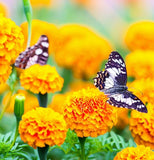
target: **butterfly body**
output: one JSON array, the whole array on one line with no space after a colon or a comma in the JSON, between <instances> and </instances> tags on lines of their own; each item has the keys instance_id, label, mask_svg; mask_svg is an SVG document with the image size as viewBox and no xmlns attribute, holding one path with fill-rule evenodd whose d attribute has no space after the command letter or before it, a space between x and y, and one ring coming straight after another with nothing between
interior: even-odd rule
<instances>
[{"instance_id":1,"label":"butterfly body","mask_svg":"<svg viewBox=\"0 0 154 160\"><path fill-rule=\"evenodd\" d=\"M23 52L21 52L15 62L15 67L17 67L23 69L29 68L30 66L35 64L37 63L41 65L45 65L47 61L48 57L48 50L49 44L47 36L43 35L42 35L38 41L34 46L30 47L29 47Z\"/></svg>"},{"instance_id":2,"label":"butterfly body","mask_svg":"<svg viewBox=\"0 0 154 160\"><path fill-rule=\"evenodd\" d=\"M107 102L112 105L117 107L121 107L131 109L135 109L141 112L147 112L147 108L146 107L140 99L129 91L128 92L128 87L126 86L127 80L127 74L126 67L125 63L123 59L119 53L114 51L115 52L111 52L108 61L105 66L105 71L101 71L97 73L97 77L95 78L94 79L94 84L98 89L106 94L109 98Z\"/></svg>"}]
</instances>

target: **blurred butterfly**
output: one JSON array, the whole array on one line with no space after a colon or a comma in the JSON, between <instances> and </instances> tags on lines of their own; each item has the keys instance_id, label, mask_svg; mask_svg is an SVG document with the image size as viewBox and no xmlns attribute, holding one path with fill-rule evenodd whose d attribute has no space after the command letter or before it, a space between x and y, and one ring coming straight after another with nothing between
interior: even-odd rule
<instances>
[{"instance_id":1,"label":"blurred butterfly","mask_svg":"<svg viewBox=\"0 0 154 160\"><path fill-rule=\"evenodd\" d=\"M16 65L14 66L22 69L25 69L37 63L41 65L45 65L47 63L48 55L48 50L49 44L48 37L44 35L41 35L41 36L38 41L34 46L30 47L28 47L25 51L20 53L16 60L14 65Z\"/></svg>"},{"instance_id":2,"label":"blurred butterfly","mask_svg":"<svg viewBox=\"0 0 154 160\"><path fill-rule=\"evenodd\" d=\"M146 107L140 99L129 91L126 89L128 89L126 85L127 81L127 74L126 67L125 63L123 59L119 53L115 51L113 51L109 56L108 62L105 65L105 71L101 71L97 73L97 77L94 78L94 84L99 90L104 92L104 93L110 98L106 101L110 104L117 107L121 107L130 109L134 109L140 112L143 112L147 113L147 109Z\"/></svg>"}]
</instances>

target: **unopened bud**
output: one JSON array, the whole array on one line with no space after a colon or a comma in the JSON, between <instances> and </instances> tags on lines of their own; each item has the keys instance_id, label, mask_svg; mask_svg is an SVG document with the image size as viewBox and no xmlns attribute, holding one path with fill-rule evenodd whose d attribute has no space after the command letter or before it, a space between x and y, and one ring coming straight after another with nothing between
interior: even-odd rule
<instances>
[{"instance_id":1,"label":"unopened bud","mask_svg":"<svg viewBox=\"0 0 154 160\"><path fill-rule=\"evenodd\" d=\"M16 117L17 121L20 121L22 116L24 112L24 105L25 97L24 96L19 94L19 95L16 96L15 101L14 109L14 113Z\"/></svg>"}]
</instances>

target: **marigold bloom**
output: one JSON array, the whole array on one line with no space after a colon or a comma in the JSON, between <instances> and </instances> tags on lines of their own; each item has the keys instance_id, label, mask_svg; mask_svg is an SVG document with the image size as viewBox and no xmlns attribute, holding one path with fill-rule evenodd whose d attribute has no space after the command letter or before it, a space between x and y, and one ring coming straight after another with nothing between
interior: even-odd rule
<instances>
[{"instance_id":1,"label":"marigold bloom","mask_svg":"<svg viewBox=\"0 0 154 160\"><path fill-rule=\"evenodd\" d=\"M149 51L137 50L133 52L132 52L126 56L126 63L128 76L133 76L133 77L141 79L142 78L154 78L154 51Z\"/></svg>"},{"instance_id":2,"label":"marigold bloom","mask_svg":"<svg viewBox=\"0 0 154 160\"><path fill-rule=\"evenodd\" d=\"M43 65L35 64L24 70L25 71L21 73L20 78L21 85L26 89L29 90L34 93L39 93L43 94L51 92L54 93L52 92L60 91L63 86L63 82L64 82L63 78L58 74L55 67L51 67L50 65Z\"/></svg>"},{"instance_id":3,"label":"marigold bloom","mask_svg":"<svg viewBox=\"0 0 154 160\"><path fill-rule=\"evenodd\" d=\"M37 97L36 97L32 94L24 90L18 90L18 91L15 95L14 93L11 97L11 92L9 92L4 96L3 101L4 102L2 102L4 106L8 105L6 104L9 103L8 107L7 107L5 112L12 113L14 112L14 107L15 99L16 95L20 94L24 96L25 98L24 109L24 113L28 112L30 110L34 109L39 106L38 100ZM10 102L7 101L11 100L10 101Z\"/></svg>"},{"instance_id":4,"label":"marigold bloom","mask_svg":"<svg viewBox=\"0 0 154 160\"><path fill-rule=\"evenodd\" d=\"M154 79L148 78L144 79L139 79L134 81L130 84L130 88L132 88L139 89L137 90L139 91L134 94L136 95L142 99L142 101L146 103L146 102L154 104L153 102L154 102L153 98L154 96Z\"/></svg>"},{"instance_id":5,"label":"marigold bloom","mask_svg":"<svg viewBox=\"0 0 154 160\"><path fill-rule=\"evenodd\" d=\"M21 28L16 25L11 19L6 18L1 15L0 16L0 60L1 62L3 57L4 58L10 63L13 64L21 51L23 50L24 37L21 31Z\"/></svg>"},{"instance_id":6,"label":"marigold bloom","mask_svg":"<svg viewBox=\"0 0 154 160\"><path fill-rule=\"evenodd\" d=\"M63 114L64 110L64 105L67 95L68 94L55 94L57 95L53 95L55 96L53 97L51 102L48 106L48 107L53 109L54 111L59 113L62 114Z\"/></svg>"},{"instance_id":7,"label":"marigold bloom","mask_svg":"<svg viewBox=\"0 0 154 160\"><path fill-rule=\"evenodd\" d=\"M86 81L74 81L76 82L72 82L69 86L71 91L77 91L84 88L84 89L89 88L95 88L94 84L90 82Z\"/></svg>"},{"instance_id":8,"label":"marigold bloom","mask_svg":"<svg viewBox=\"0 0 154 160\"><path fill-rule=\"evenodd\" d=\"M129 123L128 113L128 109L124 108L119 108L117 114L117 121L116 128L120 129L124 129Z\"/></svg>"},{"instance_id":9,"label":"marigold bloom","mask_svg":"<svg viewBox=\"0 0 154 160\"><path fill-rule=\"evenodd\" d=\"M5 58L0 56L0 84L2 84L6 82L10 74L11 74L12 68L9 63L9 62L4 59Z\"/></svg>"},{"instance_id":10,"label":"marigold bloom","mask_svg":"<svg viewBox=\"0 0 154 160\"><path fill-rule=\"evenodd\" d=\"M152 21L140 21L142 22L138 22L133 24L129 27L125 37L125 42L129 49L133 51L134 50L139 49L146 50L150 49L148 50L154 50L154 22Z\"/></svg>"},{"instance_id":11,"label":"marigold bloom","mask_svg":"<svg viewBox=\"0 0 154 160\"><path fill-rule=\"evenodd\" d=\"M2 3L0 1L0 14L1 14L5 17L9 16L8 15L8 10L6 6Z\"/></svg>"},{"instance_id":12,"label":"marigold bloom","mask_svg":"<svg viewBox=\"0 0 154 160\"><path fill-rule=\"evenodd\" d=\"M34 148L39 147L45 147L45 145L53 146L54 145L60 145L64 142L66 135L67 130L66 127L66 123L63 118L63 116L49 108L44 108L40 107L30 111L23 115L19 125L19 130L20 136L23 141L28 143L28 144Z\"/></svg>"},{"instance_id":13,"label":"marigold bloom","mask_svg":"<svg viewBox=\"0 0 154 160\"><path fill-rule=\"evenodd\" d=\"M151 151L149 147L146 147L142 145L138 145L137 147L128 147L117 153L117 154L114 158L114 160L154 160L154 152L152 150Z\"/></svg>"},{"instance_id":14,"label":"marigold bloom","mask_svg":"<svg viewBox=\"0 0 154 160\"><path fill-rule=\"evenodd\" d=\"M66 25L61 27L59 31L60 31L60 40L59 40L61 45L55 54L55 59L58 64L63 67L67 68L72 69L75 76L79 78L88 78L95 74L100 68L101 64L103 60L107 59L108 56L112 49L110 44L103 38L97 35L89 29L85 27L76 24L72 25Z\"/></svg>"},{"instance_id":15,"label":"marigold bloom","mask_svg":"<svg viewBox=\"0 0 154 160\"><path fill-rule=\"evenodd\" d=\"M104 134L109 131L116 122L117 120L117 112L116 114L117 109L105 102L108 98L104 95L104 93L95 88L89 88L87 89L83 89L73 93L68 96L65 103L64 116L64 117L69 128L77 133L78 137L89 137L87 136L96 137L103 134Z\"/></svg>"},{"instance_id":16,"label":"marigold bloom","mask_svg":"<svg viewBox=\"0 0 154 160\"><path fill-rule=\"evenodd\" d=\"M144 113L138 112L134 110L131 112L130 125L130 130L132 134L133 138L134 136L134 141L138 144L143 144L143 145L151 147L151 149L154 149L154 128L153 130L154 126L154 105L150 103L148 103L147 108L148 109L148 113Z\"/></svg>"},{"instance_id":17,"label":"marigold bloom","mask_svg":"<svg viewBox=\"0 0 154 160\"><path fill-rule=\"evenodd\" d=\"M53 24L43 21L35 19L33 20L32 21L32 30L31 41L30 46L32 46L37 42L41 35L46 35L48 37L49 41L49 54L51 54L51 53L56 51L57 50L55 49L59 47L59 43L58 38L59 36L57 27ZM28 35L28 24L29 23L25 22L21 24L22 31L24 35L25 39L24 47L26 50L27 45Z\"/></svg>"},{"instance_id":18,"label":"marigold bloom","mask_svg":"<svg viewBox=\"0 0 154 160\"><path fill-rule=\"evenodd\" d=\"M47 7L50 6L52 0L30 0L30 2L33 8L34 7L45 7L43 6Z\"/></svg>"}]
</instances>

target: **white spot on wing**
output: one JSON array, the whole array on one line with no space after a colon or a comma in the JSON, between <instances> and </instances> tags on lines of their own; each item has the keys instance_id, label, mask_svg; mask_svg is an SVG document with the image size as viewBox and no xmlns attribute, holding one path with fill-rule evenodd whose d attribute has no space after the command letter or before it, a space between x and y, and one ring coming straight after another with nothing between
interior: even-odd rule
<instances>
[{"instance_id":1,"label":"white spot on wing","mask_svg":"<svg viewBox=\"0 0 154 160\"><path fill-rule=\"evenodd\" d=\"M35 50L35 54L38 55L40 55L41 54L43 50L39 48Z\"/></svg>"}]
</instances>

